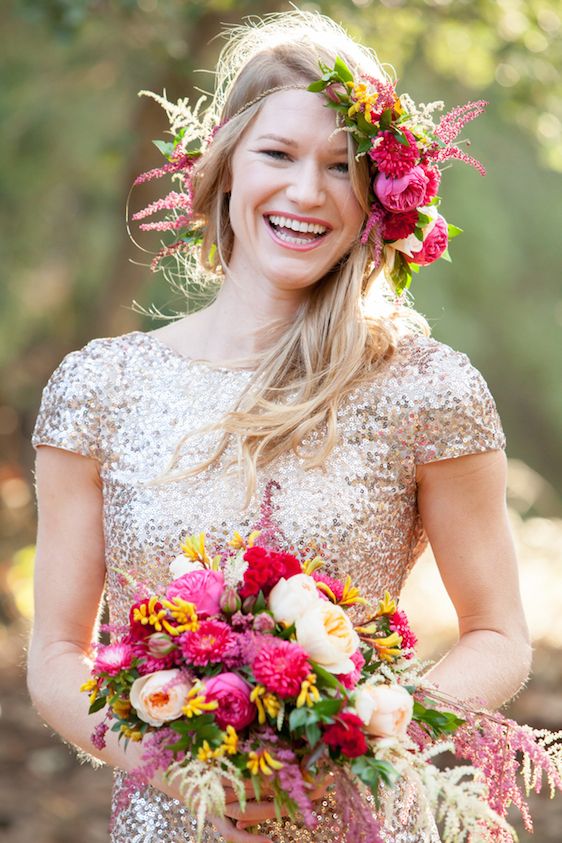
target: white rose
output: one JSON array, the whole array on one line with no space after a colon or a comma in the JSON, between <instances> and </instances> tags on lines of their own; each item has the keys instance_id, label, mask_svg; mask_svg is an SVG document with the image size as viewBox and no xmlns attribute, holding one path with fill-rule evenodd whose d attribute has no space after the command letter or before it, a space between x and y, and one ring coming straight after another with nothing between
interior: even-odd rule
<instances>
[{"instance_id":1,"label":"white rose","mask_svg":"<svg viewBox=\"0 0 562 843\"><path fill-rule=\"evenodd\" d=\"M161 670L138 678L133 682L130 692L130 701L139 718L153 726L160 726L169 721L179 718L182 714L182 708L185 704L187 695L192 686L181 675L181 671L174 669L169 670Z\"/></svg>"},{"instance_id":2,"label":"white rose","mask_svg":"<svg viewBox=\"0 0 562 843\"><path fill-rule=\"evenodd\" d=\"M412 234L407 237L400 239L392 243L393 248L413 258L414 252L418 252L421 248L422 242L417 238L415 234ZM421 227L423 238L425 240L435 225L439 213L436 206L425 206L418 209L431 218L429 223Z\"/></svg>"},{"instance_id":3,"label":"white rose","mask_svg":"<svg viewBox=\"0 0 562 843\"><path fill-rule=\"evenodd\" d=\"M413 708L413 697L405 688L398 685L388 685L384 684L375 686L362 686L357 691L355 699L355 709L358 715L364 723L369 734L383 738L390 737L399 737L404 735L412 718Z\"/></svg>"},{"instance_id":4,"label":"white rose","mask_svg":"<svg viewBox=\"0 0 562 843\"><path fill-rule=\"evenodd\" d=\"M169 567L172 577L174 580L179 578L185 574L204 567L201 562L194 560L189 560L182 554L177 557L170 563Z\"/></svg>"},{"instance_id":5,"label":"white rose","mask_svg":"<svg viewBox=\"0 0 562 843\"><path fill-rule=\"evenodd\" d=\"M360 641L347 614L341 607L320 599L309 607L307 611L297 617L296 622L296 635L297 641L309 655L311 659L330 672L336 674L348 673L356 668L350 657L359 647Z\"/></svg>"},{"instance_id":6,"label":"white rose","mask_svg":"<svg viewBox=\"0 0 562 843\"><path fill-rule=\"evenodd\" d=\"M288 579L281 578L271 591L268 599L269 607L276 621L290 624L294 623L299 616L313 605L314 601L321 600L315 581L311 576L304 574L298 574Z\"/></svg>"}]
</instances>

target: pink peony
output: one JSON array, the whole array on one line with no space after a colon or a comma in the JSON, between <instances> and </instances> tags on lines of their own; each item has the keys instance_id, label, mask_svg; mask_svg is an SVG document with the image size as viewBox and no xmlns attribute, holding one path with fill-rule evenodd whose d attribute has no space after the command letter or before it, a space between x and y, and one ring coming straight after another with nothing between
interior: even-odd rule
<instances>
[{"instance_id":1,"label":"pink peony","mask_svg":"<svg viewBox=\"0 0 562 843\"><path fill-rule=\"evenodd\" d=\"M392 178L380 172L374 179L374 191L383 206L389 211L401 213L411 211L423 205L429 183L429 179L424 170L421 166L415 166L400 178Z\"/></svg>"},{"instance_id":2,"label":"pink peony","mask_svg":"<svg viewBox=\"0 0 562 843\"><path fill-rule=\"evenodd\" d=\"M261 649L253 660L252 669L257 682L264 685L267 690L277 694L282 698L296 697L300 691L302 683L312 670L307 654L304 649L297 644L277 638L266 638Z\"/></svg>"},{"instance_id":3,"label":"pink peony","mask_svg":"<svg viewBox=\"0 0 562 843\"><path fill-rule=\"evenodd\" d=\"M205 697L207 701L216 700L220 705L213 712L218 725L224 729L227 725L231 725L237 730L241 729L250 724L255 718L257 711L255 705L249 700L252 688L247 682L235 673L227 672L211 678L205 682Z\"/></svg>"},{"instance_id":4,"label":"pink peony","mask_svg":"<svg viewBox=\"0 0 562 843\"><path fill-rule=\"evenodd\" d=\"M379 133L375 141L376 145L371 148L368 154L376 164L379 171L389 177L400 178L410 171L417 164L419 157L419 151L414 135L407 129L400 127L408 142L407 146L401 143L396 137L394 133L388 130Z\"/></svg>"},{"instance_id":5,"label":"pink peony","mask_svg":"<svg viewBox=\"0 0 562 843\"><path fill-rule=\"evenodd\" d=\"M120 642L98 647L93 669L95 673L106 673L112 676L116 675L122 670L129 668L135 655L134 649L130 644Z\"/></svg>"},{"instance_id":6,"label":"pink peony","mask_svg":"<svg viewBox=\"0 0 562 843\"><path fill-rule=\"evenodd\" d=\"M350 656L351 660L356 667L349 673L336 675L336 679L348 689L354 689L361 677L361 672L365 662L365 660L359 648Z\"/></svg>"},{"instance_id":7,"label":"pink peony","mask_svg":"<svg viewBox=\"0 0 562 843\"><path fill-rule=\"evenodd\" d=\"M440 258L447 248L448 242L448 228L445 219L439 214L436 219L435 224L423 241L422 248L418 251L413 253L411 257L405 255L406 260L417 264L421 266L430 264Z\"/></svg>"},{"instance_id":8,"label":"pink peony","mask_svg":"<svg viewBox=\"0 0 562 843\"><path fill-rule=\"evenodd\" d=\"M421 165L424 172L428 179L428 183L425 196L423 200L423 205L426 205L437 195L441 179L441 173L438 168L424 163Z\"/></svg>"},{"instance_id":9,"label":"pink peony","mask_svg":"<svg viewBox=\"0 0 562 843\"><path fill-rule=\"evenodd\" d=\"M201 622L197 630L183 633L179 638L179 645L186 660L193 665L201 666L222 661L223 657L230 652L235 643L235 635L227 623L215 620L206 620Z\"/></svg>"},{"instance_id":10,"label":"pink peony","mask_svg":"<svg viewBox=\"0 0 562 843\"><path fill-rule=\"evenodd\" d=\"M166 592L166 597L170 600L177 597L194 604L198 615L203 618L220 613L220 598L224 589L224 577L222 572L205 569L198 569L187 573L172 582Z\"/></svg>"}]
</instances>

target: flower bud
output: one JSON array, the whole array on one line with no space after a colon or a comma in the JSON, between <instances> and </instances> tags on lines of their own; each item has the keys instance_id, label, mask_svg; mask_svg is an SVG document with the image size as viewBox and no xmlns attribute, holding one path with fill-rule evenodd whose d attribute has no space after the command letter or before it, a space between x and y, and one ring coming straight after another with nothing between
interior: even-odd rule
<instances>
[{"instance_id":1,"label":"flower bud","mask_svg":"<svg viewBox=\"0 0 562 843\"><path fill-rule=\"evenodd\" d=\"M256 603L257 599L257 595L250 595L244 599L242 603L242 612L246 614L251 613Z\"/></svg>"},{"instance_id":2,"label":"flower bud","mask_svg":"<svg viewBox=\"0 0 562 843\"><path fill-rule=\"evenodd\" d=\"M177 647L170 637L170 636L163 632L161 633L154 633L148 637L148 651L152 657L158 658L166 656L173 651Z\"/></svg>"},{"instance_id":3,"label":"flower bud","mask_svg":"<svg viewBox=\"0 0 562 843\"><path fill-rule=\"evenodd\" d=\"M272 632L275 628L275 621L273 617L266 612L261 612L254 618L253 627L254 630L259 633L267 633Z\"/></svg>"},{"instance_id":4,"label":"flower bud","mask_svg":"<svg viewBox=\"0 0 562 843\"><path fill-rule=\"evenodd\" d=\"M241 600L235 588L227 586L224 590L219 601L220 608L224 614L229 615L229 616L241 609Z\"/></svg>"}]
</instances>

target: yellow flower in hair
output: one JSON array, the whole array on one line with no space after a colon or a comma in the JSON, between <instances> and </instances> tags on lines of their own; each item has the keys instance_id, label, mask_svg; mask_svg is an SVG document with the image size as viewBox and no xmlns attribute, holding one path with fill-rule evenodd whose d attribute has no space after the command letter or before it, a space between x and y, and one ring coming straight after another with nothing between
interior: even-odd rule
<instances>
[{"instance_id":1,"label":"yellow flower in hair","mask_svg":"<svg viewBox=\"0 0 562 843\"><path fill-rule=\"evenodd\" d=\"M248 758L247 767L253 775L258 775L260 772L267 776L272 775L275 771L280 769L284 766L283 763L274 758L266 749L257 752L251 751Z\"/></svg>"}]
</instances>

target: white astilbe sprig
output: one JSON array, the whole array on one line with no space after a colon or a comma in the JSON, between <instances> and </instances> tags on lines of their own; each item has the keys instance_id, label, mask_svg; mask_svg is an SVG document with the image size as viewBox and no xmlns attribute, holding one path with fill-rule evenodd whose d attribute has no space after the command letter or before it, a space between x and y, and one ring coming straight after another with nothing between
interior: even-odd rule
<instances>
[{"instance_id":1,"label":"white astilbe sprig","mask_svg":"<svg viewBox=\"0 0 562 843\"><path fill-rule=\"evenodd\" d=\"M186 134L188 139L198 138L202 142L207 140L214 122L212 115L202 109L209 99L205 94L197 100L194 106L190 105L188 97L178 99L175 103L168 100L165 88L162 95L146 90L139 91L138 96L146 96L157 102L165 110L170 126L170 134L175 135L182 129L187 129Z\"/></svg>"},{"instance_id":2,"label":"white astilbe sprig","mask_svg":"<svg viewBox=\"0 0 562 843\"><path fill-rule=\"evenodd\" d=\"M444 101L435 101L427 104L421 103L416 104L409 94L403 92L399 98L402 105L410 117L409 124L417 129L419 129L432 135L436 127L432 114L435 110L442 111L445 106Z\"/></svg>"},{"instance_id":3,"label":"white astilbe sprig","mask_svg":"<svg viewBox=\"0 0 562 843\"><path fill-rule=\"evenodd\" d=\"M453 741L440 741L421 751L406 737L399 740L385 740L376 742L377 759L389 761L401 775L402 787L385 790L385 813L389 819L398 808L397 800L403 799L403 787L415 792L420 809L415 820L418 832L430 839L427 816L421 809L425 801L437 823L442 823L441 832L442 843L462 843L469 840L473 843L482 843L492 839L493 832L500 829L512 839L517 840L515 833L504 819L489 806L487 799L488 792L486 783L481 772L475 767L464 765L442 770L428 762L437 755L454 749Z\"/></svg>"},{"instance_id":4,"label":"white astilbe sprig","mask_svg":"<svg viewBox=\"0 0 562 843\"><path fill-rule=\"evenodd\" d=\"M246 794L239 770L224 755L213 764L194 759L188 763L175 761L168 767L167 778L171 781L178 779L180 793L186 806L191 813L195 814L197 823L197 843L201 841L206 821L211 815L223 816L226 807L224 786L222 780L226 779L235 792L243 811L246 805Z\"/></svg>"},{"instance_id":5,"label":"white astilbe sprig","mask_svg":"<svg viewBox=\"0 0 562 843\"><path fill-rule=\"evenodd\" d=\"M227 559L224 565L223 572L225 584L226 585L234 588L240 585L243 579L243 576L249 564L243 557L246 549L240 549L237 553Z\"/></svg>"}]
</instances>

